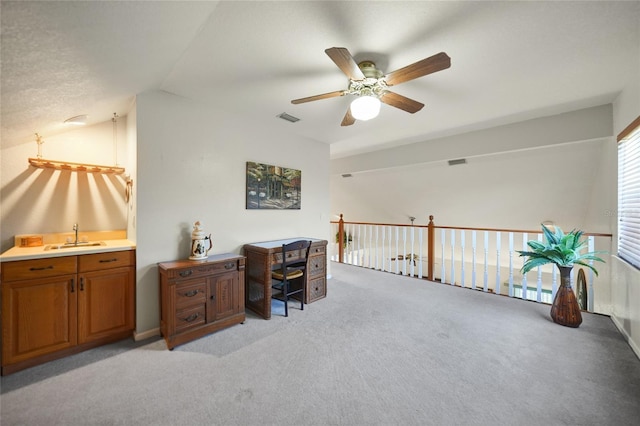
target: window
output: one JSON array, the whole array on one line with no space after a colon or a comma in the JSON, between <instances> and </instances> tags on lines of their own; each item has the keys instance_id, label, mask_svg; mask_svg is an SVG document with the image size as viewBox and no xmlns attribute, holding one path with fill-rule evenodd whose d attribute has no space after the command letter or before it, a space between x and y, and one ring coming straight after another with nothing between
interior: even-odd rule
<instances>
[{"instance_id":1,"label":"window","mask_svg":"<svg viewBox=\"0 0 640 426\"><path fill-rule=\"evenodd\" d=\"M640 269L640 116L635 121L624 130L618 137L618 256Z\"/></svg>"}]
</instances>

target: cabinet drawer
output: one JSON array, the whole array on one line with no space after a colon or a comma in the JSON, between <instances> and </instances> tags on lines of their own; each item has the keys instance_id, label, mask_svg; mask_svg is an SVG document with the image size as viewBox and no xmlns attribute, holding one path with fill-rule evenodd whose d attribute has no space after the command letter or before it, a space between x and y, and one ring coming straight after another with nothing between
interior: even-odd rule
<instances>
[{"instance_id":1,"label":"cabinet drawer","mask_svg":"<svg viewBox=\"0 0 640 426\"><path fill-rule=\"evenodd\" d=\"M198 281L190 284L185 283L175 286L175 301L177 309L182 309L188 306L196 304L202 304L206 302L206 281Z\"/></svg>"},{"instance_id":2,"label":"cabinet drawer","mask_svg":"<svg viewBox=\"0 0 640 426\"><path fill-rule=\"evenodd\" d=\"M83 255L78 256L79 268L79 272L83 272L90 271L108 269L126 266L134 265L135 257L133 250L128 250L122 251L100 253Z\"/></svg>"},{"instance_id":3,"label":"cabinet drawer","mask_svg":"<svg viewBox=\"0 0 640 426\"><path fill-rule=\"evenodd\" d=\"M41 278L71 274L76 274L77 270L77 260L76 256L61 257L37 259L18 261L2 262L2 277L3 281L12 281L28 279Z\"/></svg>"},{"instance_id":4,"label":"cabinet drawer","mask_svg":"<svg viewBox=\"0 0 640 426\"><path fill-rule=\"evenodd\" d=\"M175 325L176 333L182 332L186 330L200 325L205 324L206 318L206 304L200 304L200 305L178 311L176 314Z\"/></svg>"},{"instance_id":5,"label":"cabinet drawer","mask_svg":"<svg viewBox=\"0 0 640 426\"><path fill-rule=\"evenodd\" d=\"M170 279L193 278L203 276L208 276L229 271L238 270L238 260L231 260L229 261L209 264L195 265L177 269L171 269L167 271L167 277Z\"/></svg>"}]
</instances>

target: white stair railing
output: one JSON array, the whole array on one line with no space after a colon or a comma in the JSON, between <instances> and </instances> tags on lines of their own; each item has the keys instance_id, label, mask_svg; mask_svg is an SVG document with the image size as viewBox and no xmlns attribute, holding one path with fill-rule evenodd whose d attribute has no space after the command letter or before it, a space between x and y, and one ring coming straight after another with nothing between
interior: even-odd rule
<instances>
[{"instance_id":1,"label":"white stair railing","mask_svg":"<svg viewBox=\"0 0 640 426\"><path fill-rule=\"evenodd\" d=\"M523 275L520 271L525 259L519 257L518 250L528 250L527 241L531 239L543 240L542 233L538 231L441 227L437 226L358 223L343 223L344 231L342 262L373 269L418 278L428 278L428 273L433 275L432 279L446 284L544 303L551 303L558 287L558 271L553 265L545 265ZM606 313L608 301L596 297L607 292L598 290L612 285L601 276L606 276L607 264L598 264L601 277L596 277L592 270L587 270L587 309L592 312ZM586 234L589 251L601 250L611 251L611 234ZM332 232L336 239L330 250L330 260L339 261L339 222L332 222ZM433 254L433 264L429 265L429 254ZM430 239L434 239L434 246L429 248ZM433 238L426 234L433 232Z\"/></svg>"}]
</instances>

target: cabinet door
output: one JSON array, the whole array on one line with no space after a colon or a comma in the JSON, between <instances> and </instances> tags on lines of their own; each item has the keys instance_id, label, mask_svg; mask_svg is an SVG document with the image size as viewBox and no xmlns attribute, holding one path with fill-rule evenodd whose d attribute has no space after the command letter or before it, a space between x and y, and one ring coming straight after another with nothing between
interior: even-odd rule
<instances>
[{"instance_id":1,"label":"cabinet door","mask_svg":"<svg viewBox=\"0 0 640 426\"><path fill-rule=\"evenodd\" d=\"M209 309L207 309L207 323L219 320L240 312L239 293L239 282L237 270L211 277L209 280Z\"/></svg>"},{"instance_id":2,"label":"cabinet door","mask_svg":"<svg viewBox=\"0 0 640 426\"><path fill-rule=\"evenodd\" d=\"M2 287L2 345L3 365L10 364L71 347L77 344L77 290L76 274L62 276L4 283Z\"/></svg>"},{"instance_id":3,"label":"cabinet door","mask_svg":"<svg viewBox=\"0 0 640 426\"><path fill-rule=\"evenodd\" d=\"M133 267L124 267L99 271L88 272L79 274L78 293L78 335L79 343L84 343L109 337L113 335L130 332L134 329L134 274Z\"/></svg>"}]
</instances>

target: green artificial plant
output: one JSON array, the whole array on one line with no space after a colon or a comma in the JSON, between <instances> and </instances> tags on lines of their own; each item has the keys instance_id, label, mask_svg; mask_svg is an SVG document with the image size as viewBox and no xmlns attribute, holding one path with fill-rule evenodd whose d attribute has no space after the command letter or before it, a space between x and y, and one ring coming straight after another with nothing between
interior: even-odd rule
<instances>
[{"instance_id":1,"label":"green artificial plant","mask_svg":"<svg viewBox=\"0 0 640 426\"><path fill-rule=\"evenodd\" d=\"M527 244L531 250L529 251L517 251L521 257L527 257L521 269L521 273L526 273L535 268L549 263L553 263L559 267L564 267L571 268L575 265L580 265L591 269L597 276L599 271L586 261L596 261L603 262L605 261L596 255L604 252L594 252L580 253L587 245L587 239L580 240L584 232L575 229L566 234L556 225L554 233L546 226L542 224L542 229L545 239L544 243L534 240L527 241Z\"/></svg>"}]
</instances>

